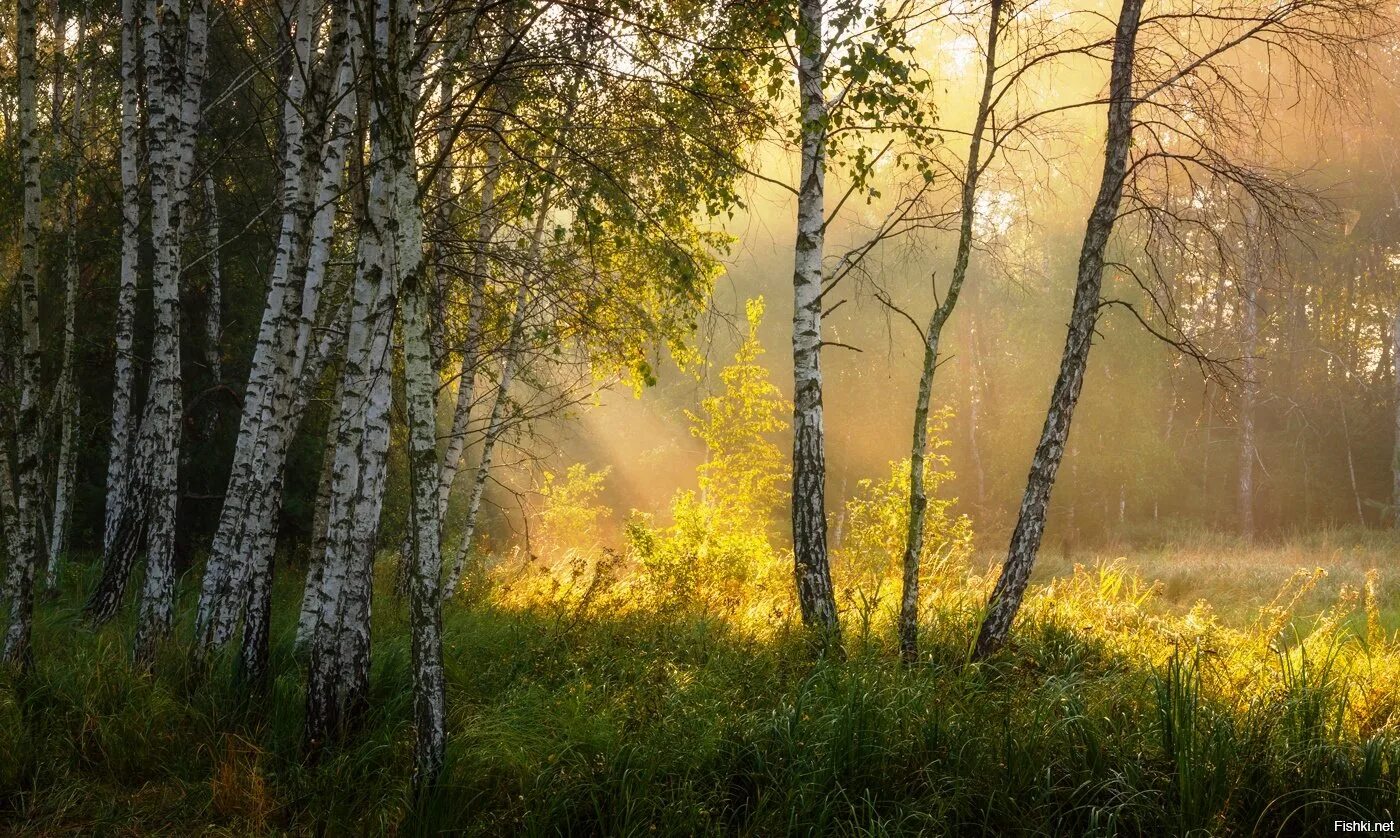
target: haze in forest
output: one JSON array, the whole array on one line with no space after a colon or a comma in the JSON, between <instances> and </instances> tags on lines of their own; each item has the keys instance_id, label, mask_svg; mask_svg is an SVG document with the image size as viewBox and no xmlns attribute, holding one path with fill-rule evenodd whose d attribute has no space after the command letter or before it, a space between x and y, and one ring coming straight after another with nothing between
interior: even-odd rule
<instances>
[{"instance_id":1,"label":"haze in forest","mask_svg":"<svg viewBox=\"0 0 1400 838\"><path fill-rule=\"evenodd\" d=\"M1400 187L1395 8L1378 0L16 0L0 28L0 748L0 832L266 834L1316 834L1384 830L1400 801Z\"/></svg>"}]
</instances>

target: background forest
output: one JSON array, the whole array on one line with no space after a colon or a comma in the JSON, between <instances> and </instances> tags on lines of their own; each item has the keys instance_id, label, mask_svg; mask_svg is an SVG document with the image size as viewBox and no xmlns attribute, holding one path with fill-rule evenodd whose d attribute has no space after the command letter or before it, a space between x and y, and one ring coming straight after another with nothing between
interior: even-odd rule
<instances>
[{"instance_id":1,"label":"background forest","mask_svg":"<svg viewBox=\"0 0 1400 838\"><path fill-rule=\"evenodd\" d=\"M1378 0L762 0L19 0L0 25L0 615L0 828L20 834L1332 834L1338 821L1393 822L1400 804L1400 206L1395 8Z\"/></svg>"}]
</instances>

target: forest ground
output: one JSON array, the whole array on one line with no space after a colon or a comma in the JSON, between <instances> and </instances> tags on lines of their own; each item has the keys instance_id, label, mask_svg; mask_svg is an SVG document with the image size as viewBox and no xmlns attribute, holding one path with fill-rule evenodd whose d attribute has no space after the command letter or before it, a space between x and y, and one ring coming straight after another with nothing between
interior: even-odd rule
<instances>
[{"instance_id":1,"label":"forest ground","mask_svg":"<svg viewBox=\"0 0 1400 838\"><path fill-rule=\"evenodd\" d=\"M1049 549L1012 648L989 664L967 665L966 648L978 615L956 603L974 601L981 588L948 588L931 602L923 642L927 663L906 671L897 665L888 627L847 618L847 661L815 661L790 619L757 630L714 617L658 608L614 609L607 601L561 598L521 607L486 595L450 606L444 618L450 700L448 768L438 792L418 801L410 796L411 696L404 609L392 592L392 560L380 561L370 710L352 743L310 759L301 742L302 683L292 646L298 574L285 573L276 593L272 684L249 697L230 673L201 676L173 644L148 674L128 664L129 622L90 631L79 616L91 569L76 563L38 613L35 672L0 684L0 832L20 834L504 834L1169 835L1325 834L1334 818L1388 820L1400 807L1400 741L1395 732L1400 653L1396 648L1395 539L1387 534L1337 532L1251 548L1210 536L1062 556ZM1266 608L1299 567L1330 571L1282 607ZM1339 609L1373 566L1384 571L1360 608ZM1211 599L1222 625L1202 627L1194 601ZM188 632L192 573L182 591L182 632ZM1376 610L1388 630L1383 641L1364 622Z\"/></svg>"}]
</instances>

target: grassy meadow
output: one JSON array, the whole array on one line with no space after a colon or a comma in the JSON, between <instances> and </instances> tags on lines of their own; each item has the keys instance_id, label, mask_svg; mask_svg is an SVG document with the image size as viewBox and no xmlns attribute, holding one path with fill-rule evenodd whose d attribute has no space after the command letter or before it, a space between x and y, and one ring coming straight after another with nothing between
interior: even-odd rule
<instances>
[{"instance_id":1,"label":"grassy meadow","mask_svg":"<svg viewBox=\"0 0 1400 838\"><path fill-rule=\"evenodd\" d=\"M991 578L982 574L982 556L935 569L924 605L923 665L899 667L888 613L895 603L856 580L844 585L847 660L814 660L775 578L755 582L743 601L705 609L665 608L624 569L593 564L480 573L445 614L449 747L444 782L425 800L411 797L411 697L405 607L393 594L393 557L380 560L370 709L357 736L340 748L309 755L301 743L302 686L293 643L296 585L278 587L271 684L249 694L230 672L193 672L176 642L147 673L128 663L129 621L90 631L78 613L89 570L77 563L38 614L35 671L0 684L0 829L11 834L632 835L1328 835L1333 819L1387 820L1400 810L1400 646L1395 633L1395 541L1386 535L1335 534L1251 549L1212 539L1077 557L1078 568L1049 551L1011 647L989 663L968 664L968 648ZM192 606L186 575L182 615Z\"/></svg>"}]
</instances>

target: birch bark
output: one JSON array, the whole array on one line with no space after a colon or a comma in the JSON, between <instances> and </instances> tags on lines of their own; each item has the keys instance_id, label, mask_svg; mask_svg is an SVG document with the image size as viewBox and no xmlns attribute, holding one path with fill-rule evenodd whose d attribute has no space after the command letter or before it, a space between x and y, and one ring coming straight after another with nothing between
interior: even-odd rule
<instances>
[{"instance_id":1,"label":"birch bark","mask_svg":"<svg viewBox=\"0 0 1400 838\"><path fill-rule=\"evenodd\" d=\"M146 572L140 598L133 656L140 662L148 662L154 657L156 644L169 633L173 622L175 529L178 498L178 471L183 405L180 360L180 292L182 220L188 198L206 57L207 29L207 0L193 0L184 13L174 5L147 4L147 32L148 80L158 80L159 87L151 90L152 105L148 147L151 160L154 331L152 375L144 421L151 422L151 455L146 467L150 469Z\"/></svg>"},{"instance_id":2,"label":"birch bark","mask_svg":"<svg viewBox=\"0 0 1400 838\"><path fill-rule=\"evenodd\" d=\"M120 273L116 314L113 401L107 479L103 549L108 556L124 502L132 444L132 408L134 377L133 354L140 225L140 198L137 157L140 151L139 101L137 83L137 23L136 0L122 0L121 63L121 103L120 160L122 215ZM114 594L119 601L122 592L118 591Z\"/></svg>"},{"instance_id":3,"label":"birch bark","mask_svg":"<svg viewBox=\"0 0 1400 838\"><path fill-rule=\"evenodd\" d=\"M1081 391L1100 304L1105 249L1115 224L1126 178L1133 125L1133 62L1143 0L1123 0L1114 38L1103 171L1100 187L1088 220L1079 259L1075 294L1061 366L1042 432L1033 459L1018 518L1002 573L993 591L973 652L981 660L1004 645L1022 600L1043 535L1046 514L1055 476L1063 457L1073 411Z\"/></svg>"},{"instance_id":4,"label":"birch bark","mask_svg":"<svg viewBox=\"0 0 1400 838\"><path fill-rule=\"evenodd\" d=\"M415 182L412 157L396 153L394 137L412 122L411 102L406 95L409 66L408 45L413 44L411 9L391 8L391 0L374 0L372 7L375 97L371 103L371 161L366 211L359 238L353 302L342 374L325 559L315 588L308 591L314 615L309 633L306 738L314 748L352 726L364 708L368 683L373 556L382 501L388 442L392 332L398 275L387 259L398 246L400 202L417 198L397 195ZM354 14L365 16L364 0L356 0Z\"/></svg>"},{"instance_id":5,"label":"birch bark","mask_svg":"<svg viewBox=\"0 0 1400 838\"><path fill-rule=\"evenodd\" d=\"M290 338L289 372L273 389L273 408L268 415L264 447L258 458L261 464L259 496L261 508L245 537L241 560L246 572L243 636L240 663L247 678L260 683L266 671L271 599L271 583L276 540L275 521L279 518L286 463L291 443L305 413L309 393L322 374L329 350L314 351L310 344L322 298L323 284L333 239L337 203L354 116L353 75L356 58L351 33L355 21L341 17L332 41L341 57L335 75L336 106L326 127L327 134L312 197L308 249L301 271L300 313Z\"/></svg>"},{"instance_id":6,"label":"birch bark","mask_svg":"<svg viewBox=\"0 0 1400 838\"><path fill-rule=\"evenodd\" d=\"M412 123L402 126L391 153L401 174L398 189L400 231L396 256L388 261L399 274L404 293L402 329L405 385L409 432L411 577L410 592L410 623L414 681L415 756L415 787L422 788L435 780L442 768L445 745L445 687L441 642L441 605L442 599L440 477L436 439L436 408L437 372L434 357L430 314L434 300L423 271L421 214L416 202L416 183L412 175ZM412 16L412 6L404 0L392 0L400 16Z\"/></svg>"},{"instance_id":7,"label":"birch bark","mask_svg":"<svg viewBox=\"0 0 1400 838\"><path fill-rule=\"evenodd\" d=\"M72 495L76 476L75 459L75 435L80 409L74 378L74 354L76 338L76 299L79 275L78 254L78 230L79 180L82 158L80 153L85 89L84 45L87 19L85 10L80 16L74 50L75 55L71 115L64 144L72 174L69 180L65 218L64 317L62 350L57 390L61 414L60 447L56 471L54 499L46 574L46 587L52 591L56 585L60 561L67 549L67 535L71 517Z\"/></svg>"},{"instance_id":8,"label":"birch bark","mask_svg":"<svg viewBox=\"0 0 1400 838\"><path fill-rule=\"evenodd\" d=\"M793 281L794 303L792 338L794 371L793 468L791 507L795 581L804 624L822 634L822 646L840 649L840 630L829 564L825 510L825 444L822 379L820 367L824 230L824 190L827 104L824 91L825 59L822 0L800 0L798 36L799 59L798 76L801 111L801 159Z\"/></svg>"},{"instance_id":9,"label":"birch bark","mask_svg":"<svg viewBox=\"0 0 1400 838\"><path fill-rule=\"evenodd\" d=\"M223 381L222 360L222 280L220 259L221 237L219 213L215 186L212 174L206 172L202 180L204 216L203 222L207 263L208 286L205 304L205 342L206 360L212 380L217 383Z\"/></svg>"},{"instance_id":10,"label":"birch bark","mask_svg":"<svg viewBox=\"0 0 1400 838\"><path fill-rule=\"evenodd\" d=\"M18 83L20 174L23 181L20 269L17 284L21 331L19 364L20 396L15 434L18 441L17 464L18 524L16 562L9 575L9 613L0 660L26 670L32 663L31 642L34 574L39 560L37 539L40 497L39 438L40 339L38 313L38 241L40 233L40 176L36 124L36 0L17 0L16 54Z\"/></svg>"},{"instance_id":11,"label":"birch bark","mask_svg":"<svg viewBox=\"0 0 1400 838\"><path fill-rule=\"evenodd\" d=\"M196 621L196 657L203 656L228 643L244 618L241 663L245 674L257 681L265 665L271 569L287 451L304 412L306 392L321 372L311 341L321 304L323 281L334 234L334 221L355 107L353 84L357 38L352 17L344 6L337 13L327 55L335 56L331 92L334 108L322 136L310 131L307 116L315 23L309 3L291 0L284 9L296 26L291 36L293 58L283 110L282 193L283 218L242 415L229 487L202 586ZM308 140L321 140L319 159L314 162Z\"/></svg>"},{"instance_id":12,"label":"birch bark","mask_svg":"<svg viewBox=\"0 0 1400 838\"><path fill-rule=\"evenodd\" d=\"M952 276L943 302L935 307L926 330L920 380L915 409L911 454L909 514L903 560L903 584L898 628L901 660L908 665L917 660L918 607L920 592L920 565L924 542L927 502L924 475L927 452L928 418L933 381L937 367L941 334L957 303L966 277L971 252L978 180L982 169L981 146L989 115L995 78L997 46L1000 29L1001 0L992 0L989 9L990 18L982 92L970 141L961 197L959 234Z\"/></svg>"}]
</instances>

